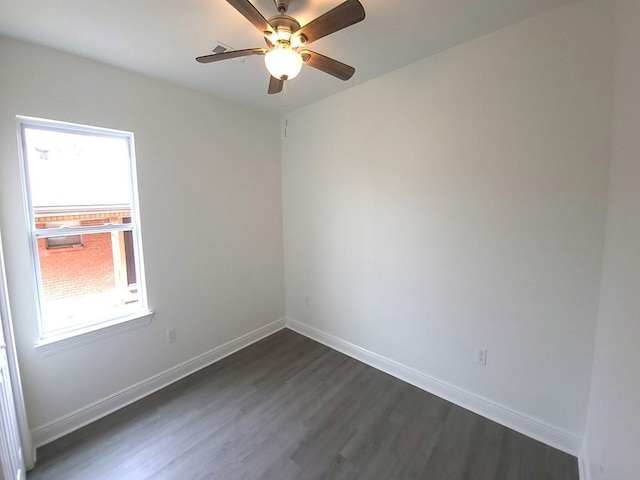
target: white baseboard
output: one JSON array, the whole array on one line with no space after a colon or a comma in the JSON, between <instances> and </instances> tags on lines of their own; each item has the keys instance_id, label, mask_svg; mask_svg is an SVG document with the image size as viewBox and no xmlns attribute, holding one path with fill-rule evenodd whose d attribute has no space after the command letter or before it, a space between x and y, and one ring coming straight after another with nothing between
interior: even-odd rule
<instances>
[{"instance_id":1,"label":"white baseboard","mask_svg":"<svg viewBox=\"0 0 640 480\"><path fill-rule=\"evenodd\" d=\"M286 324L288 328L325 345L435 395L498 423L574 456L579 456L582 441L581 438L560 428L507 407L437 379L380 355L362 348L329 334L287 317Z\"/></svg>"},{"instance_id":2,"label":"white baseboard","mask_svg":"<svg viewBox=\"0 0 640 480\"><path fill-rule=\"evenodd\" d=\"M283 318L255 330L158 374L53 421L38 427L32 430L33 443L37 447L41 446L126 406L161 389L258 341L286 327L284 318Z\"/></svg>"},{"instance_id":3,"label":"white baseboard","mask_svg":"<svg viewBox=\"0 0 640 480\"><path fill-rule=\"evenodd\" d=\"M33 443L37 448L126 406L238 351L286 327L415 386L528 436L565 452L579 457L580 480L590 480L586 452L580 451L581 439L577 436L544 422L439 380L375 353L367 350L290 318L283 318L262 327L178 365L53 421L32 430Z\"/></svg>"}]
</instances>

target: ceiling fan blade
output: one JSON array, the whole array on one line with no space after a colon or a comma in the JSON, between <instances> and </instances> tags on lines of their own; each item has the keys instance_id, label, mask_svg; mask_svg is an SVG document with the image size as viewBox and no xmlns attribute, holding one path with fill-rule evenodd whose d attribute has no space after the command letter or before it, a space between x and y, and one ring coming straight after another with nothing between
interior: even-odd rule
<instances>
[{"instance_id":1,"label":"ceiling fan blade","mask_svg":"<svg viewBox=\"0 0 640 480\"><path fill-rule=\"evenodd\" d=\"M303 44L308 44L328 35L338 31L365 19L365 12L361 3L357 0L348 0L341 4L312 21L297 31L294 36L300 38Z\"/></svg>"},{"instance_id":2,"label":"ceiling fan blade","mask_svg":"<svg viewBox=\"0 0 640 480\"><path fill-rule=\"evenodd\" d=\"M268 94L274 94L279 93L281 92L283 88L284 80L278 79L270 75L270 78L268 90Z\"/></svg>"},{"instance_id":3,"label":"ceiling fan blade","mask_svg":"<svg viewBox=\"0 0 640 480\"><path fill-rule=\"evenodd\" d=\"M264 55L267 51L267 49L261 48L251 48L253 49L236 50L202 56L196 58L196 61L200 63L209 63L217 61L252 55Z\"/></svg>"},{"instance_id":4,"label":"ceiling fan blade","mask_svg":"<svg viewBox=\"0 0 640 480\"><path fill-rule=\"evenodd\" d=\"M275 31L271 25L257 9L251 4L249 0L226 0L231 5L248 20L262 33Z\"/></svg>"},{"instance_id":5,"label":"ceiling fan blade","mask_svg":"<svg viewBox=\"0 0 640 480\"><path fill-rule=\"evenodd\" d=\"M304 50L300 52L303 58L304 64L317 69L345 81L351 78L355 72L355 68L331 58L309 50Z\"/></svg>"}]
</instances>

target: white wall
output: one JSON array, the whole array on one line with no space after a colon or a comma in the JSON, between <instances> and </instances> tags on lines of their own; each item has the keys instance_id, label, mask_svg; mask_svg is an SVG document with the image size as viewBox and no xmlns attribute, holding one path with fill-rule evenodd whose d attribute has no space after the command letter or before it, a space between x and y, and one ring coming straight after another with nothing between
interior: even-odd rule
<instances>
[{"instance_id":1,"label":"white wall","mask_svg":"<svg viewBox=\"0 0 640 480\"><path fill-rule=\"evenodd\" d=\"M640 445L640 333L640 95L638 87L640 83L640 3L636 0L617 0L615 4L615 56L612 158L609 191L609 205L600 308L598 319L597 337L585 447L588 469L592 479L632 480L640 478L640 462L637 455Z\"/></svg>"},{"instance_id":2,"label":"white wall","mask_svg":"<svg viewBox=\"0 0 640 480\"><path fill-rule=\"evenodd\" d=\"M282 145L287 316L556 428L580 440L584 427L590 381L603 246L610 137L612 11L606 1L575 2L419 62L288 115L287 136ZM488 348L488 367L475 366L475 347Z\"/></svg>"},{"instance_id":3,"label":"white wall","mask_svg":"<svg viewBox=\"0 0 640 480\"><path fill-rule=\"evenodd\" d=\"M3 233L9 287L30 426L37 428L278 319L284 316L284 302L279 127L277 118L160 81L38 46L0 38L0 226ZM46 357L32 349L38 339L34 283L30 261L17 148L15 116L19 114L133 131L136 142L142 229L149 301L156 315L150 325ZM167 327L176 327L178 342L168 345L164 339Z\"/></svg>"}]
</instances>

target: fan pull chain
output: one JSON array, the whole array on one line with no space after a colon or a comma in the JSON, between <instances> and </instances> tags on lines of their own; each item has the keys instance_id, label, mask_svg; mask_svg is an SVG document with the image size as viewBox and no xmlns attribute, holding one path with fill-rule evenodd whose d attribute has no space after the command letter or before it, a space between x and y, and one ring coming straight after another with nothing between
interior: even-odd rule
<instances>
[{"instance_id":1,"label":"fan pull chain","mask_svg":"<svg viewBox=\"0 0 640 480\"><path fill-rule=\"evenodd\" d=\"M288 88L287 85L288 81L284 81L283 84L283 113L285 122L284 131L284 138L287 138L288 116L287 118L287 92Z\"/></svg>"}]
</instances>

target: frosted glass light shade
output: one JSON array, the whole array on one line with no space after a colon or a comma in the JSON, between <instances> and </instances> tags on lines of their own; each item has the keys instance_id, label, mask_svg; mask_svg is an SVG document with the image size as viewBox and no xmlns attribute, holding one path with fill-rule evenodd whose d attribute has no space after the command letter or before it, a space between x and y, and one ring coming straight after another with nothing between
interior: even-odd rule
<instances>
[{"instance_id":1,"label":"frosted glass light shade","mask_svg":"<svg viewBox=\"0 0 640 480\"><path fill-rule=\"evenodd\" d=\"M293 79L300 73L303 62L301 55L296 51L286 46L281 45L266 53L265 60L265 64L267 69L272 76L278 79L283 79L284 76L287 79Z\"/></svg>"}]
</instances>

